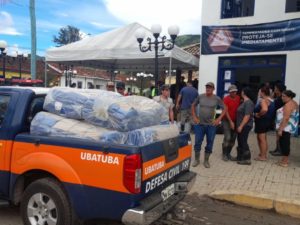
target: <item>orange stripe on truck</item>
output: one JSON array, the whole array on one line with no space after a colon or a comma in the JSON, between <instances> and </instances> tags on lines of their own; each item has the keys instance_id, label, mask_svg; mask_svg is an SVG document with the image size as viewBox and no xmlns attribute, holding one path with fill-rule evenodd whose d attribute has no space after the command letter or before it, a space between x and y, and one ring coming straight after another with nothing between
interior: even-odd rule
<instances>
[{"instance_id":1,"label":"orange stripe on truck","mask_svg":"<svg viewBox=\"0 0 300 225\"><path fill-rule=\"evenodd\" d=\"M186 159L191 157L192 146L190 145L186 145L188 146L183 147L178 150L178 158L168 163L166 163L165 158L165 156L161 156L159 157L144 163L143 164L143 181L148 179L168 169L182 161Z\"/></svg>"},{"instance_id":2,"label":"orange stripe on truck","mask_svg":"<svg viewBox=\"0 0 300 225\"><path fill-rule=\"evenodd\" d=\"M10 171L11 154L12 146L13 142L9 140L0 140L0 171Z\"/></svg>"},{"instance_id":3,"label":"orange stripe on truck","mask_svg":"<svg viewBox=\"0 0 300 225\"><path fill-rule=\"evenodd\" d=\"M123 162L126 155L111 153L106 154L102 152L68 147L45 145L36 145L32 143L15 142L13 151L11 172L19 175L31 170L43 170L49 172L55 176L61 181L76 184L81 184L99 188L129 193L123 184Z\"/></svg>"}]
</instances>

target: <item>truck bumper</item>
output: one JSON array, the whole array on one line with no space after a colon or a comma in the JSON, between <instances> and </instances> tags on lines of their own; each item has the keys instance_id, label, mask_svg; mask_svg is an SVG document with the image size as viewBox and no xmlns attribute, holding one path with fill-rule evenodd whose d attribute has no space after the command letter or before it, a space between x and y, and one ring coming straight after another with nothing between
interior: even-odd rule
<instances>
[{"instance_id":1,"label":"truck bumper","mask_svg":"<svg viewBox=\"0 0 300 225\"><path fill-rule=\"evenodd\" d=\"M122 217L122 222L126 225L148 225L155 221L177 204L177 203L185 197L186 193L190 190L194 183L196 178L196 173L192 172L187 172L180 176L174 181L175 187L175 193L170 197L164 201L162 200L161 193L155 193L151 195L142 201L140 206L138 207L127 210Z\"/></svg>"}]
</instances>

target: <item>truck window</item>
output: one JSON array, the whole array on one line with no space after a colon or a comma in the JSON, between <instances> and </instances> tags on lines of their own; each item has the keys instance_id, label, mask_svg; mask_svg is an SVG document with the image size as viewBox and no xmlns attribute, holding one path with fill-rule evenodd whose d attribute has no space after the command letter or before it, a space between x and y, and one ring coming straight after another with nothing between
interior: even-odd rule
<instances>
[{"instance_id":1,"label":"truck window","mask_svg":"<svg viewBox=\"0 0 300 225\"><path fill-rule=\"evenodd\" d=\"M45 96L38 96L40 97L35 97L32 101L30 107L29 106L29 111L27 115L27 121L26 121L29 126L30 126L30 124L35 115L39 112L43 110L43 107Z\"/></svg>"},{"instance_id":2,"label":"truck window","mask_svg":"<svg viewBox=\"0 0 300 225\"><path fill-rule=\"evenodd\" d=\"M7 113L8 105L10 100L10 96L4 95L0 95L0 126L1 126L3 121L5 117L6 111Z\"/></svg>"}]
</instances>

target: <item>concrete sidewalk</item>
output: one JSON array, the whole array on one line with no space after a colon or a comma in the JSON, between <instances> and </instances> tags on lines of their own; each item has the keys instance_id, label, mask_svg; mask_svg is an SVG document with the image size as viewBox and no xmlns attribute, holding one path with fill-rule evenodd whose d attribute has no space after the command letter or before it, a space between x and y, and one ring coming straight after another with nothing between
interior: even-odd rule
<instances>
[{"instance_id":1,"label":"concrete sidewalk","mask_svg":"<svg viewBox=\"0 0 300 225\"><path fill-rule=\"evenodd\" d=\"M201 161L200 165L191 169L198 174L196 182L192 189L191 193L196 192L201 195L208 195L214 198L233 202L239 204L262 209L273 209L282 214L300 218L300 138L291 138L291 147L290 164L288 168L281 167L275 164L282 157L275 157L269 154L269 160L265 162L252 160L251 166L239 165L235 162L229 161L225 163L222 159L222 145L223 135L217 135L215 140L213 153L210 159L211 169L204 168L203 164L205 141L204 141L201 152ZM255 133L251 133L249 137L249 145L251 149L252 159L258 155L259 151ZM269 151L275 149L276 138L275 133L268 134ZM232 155L236 155L235 147L232 152ZM194 140L194 134L191 139Z\"/></svg>"}]
</instances>

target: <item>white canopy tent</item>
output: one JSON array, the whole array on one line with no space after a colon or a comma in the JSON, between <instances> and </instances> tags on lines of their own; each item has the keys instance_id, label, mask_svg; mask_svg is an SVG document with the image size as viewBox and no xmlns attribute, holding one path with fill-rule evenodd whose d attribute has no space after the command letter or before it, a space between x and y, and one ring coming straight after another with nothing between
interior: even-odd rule
<instances>
[{"instance_id":1,"label":"white canopy tent","mask_svg":"<svg viewBox=\"0 0 300 225\"><path fill-rule=\"evenodd\" d=\"M60 63L76 65L92 67L109 70L120 70L136 72L144 71L153 73L154 69L154 60L155 54L154 50L144 53L139 50L139 45L136 39L135 34L138 29L141 28L145 30L146 37L153 37L151 31L138 23L133 23L126 26L94 36L88 37L82 40L60 47L48 49L46 53L46 61L51 62L60 62ZM180 68L184 70L194 69L198 70L199 62L198 58L176 46L171 50L167 50L159 51L159 71L169 70L171 59L172 61L172 69Z\"/></svg>"}]
</instances>

